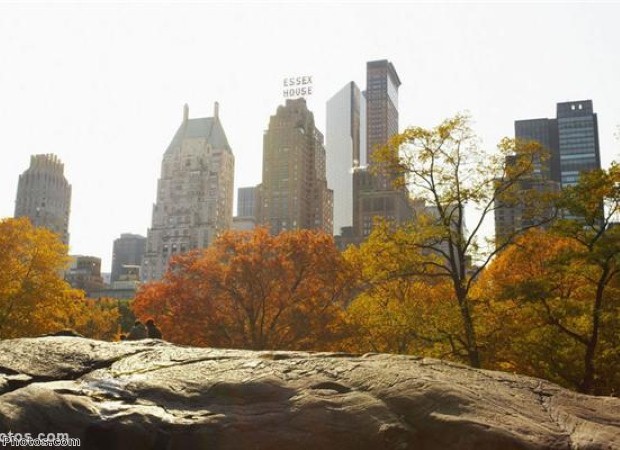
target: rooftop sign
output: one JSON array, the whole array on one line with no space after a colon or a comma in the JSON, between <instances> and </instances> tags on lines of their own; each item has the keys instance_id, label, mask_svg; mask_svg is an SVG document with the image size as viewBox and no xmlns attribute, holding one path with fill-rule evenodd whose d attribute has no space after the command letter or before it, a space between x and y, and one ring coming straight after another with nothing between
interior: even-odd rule
<instances>
[{"instance_id":1,"label":"rooftop sign","mask_svg":"<svg viewBox=\"0 0 620 450\"><path fill-rule=\"evenodd\" d=\"M284 98L289 98L306 97L312 94L313 87L312 84L312 76L299 76L295 77L290 77L284 78L283 83L283 94Z\"/></svg>"}]
</instances>

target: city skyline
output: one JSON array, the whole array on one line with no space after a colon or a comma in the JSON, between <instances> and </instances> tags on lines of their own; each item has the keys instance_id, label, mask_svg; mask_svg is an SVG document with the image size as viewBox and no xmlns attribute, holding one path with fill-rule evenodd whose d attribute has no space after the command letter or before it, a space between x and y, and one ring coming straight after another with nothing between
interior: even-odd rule
<instances>
[{"instance_id":1,"label":"city skyline","mask_svg":"<svg viewBox=\"0 0 620 450\"><path fill-rule=\"evenodd\" d=\"M192 105L193 117L210 116L214 101L220 102L222 122L236 156L235 189L261 182L262 137L274 108L283 103L281 84L285 76L313 75L314 91L308 102L320 131L325 132L325 103L350 80L363 87L366 61L386 58L395 64L402 82L399 94L400 131L410 125L432 126L454 113L468 109L474 117L474 127L489 148L503 136L512 136L514 120L554 116L554 104L573 99L593 99L598 116L602 167L618 158L619 142L613 137L620 122L620 93L617 87L620 57L614 47L620 36L613 19L620 13L620 5L560 4L534 5L462 5L344 4L329 5L309 4L281 5L204 4L182 5L93 4L74 6L0 5L0 52L5 58L5 69L0 74L0 122L3 126L3 163L0 168L0 217L13 217L18 179L33 154L55 153L65 165L65 175L73 187L70 227L71 253L102 257L102 271L110 271L113 241L122 233L147 234L162 154L178 124L179 111L184 103ZM207 58L197 57L205 46Z\"/></svg>"}]
</instances>

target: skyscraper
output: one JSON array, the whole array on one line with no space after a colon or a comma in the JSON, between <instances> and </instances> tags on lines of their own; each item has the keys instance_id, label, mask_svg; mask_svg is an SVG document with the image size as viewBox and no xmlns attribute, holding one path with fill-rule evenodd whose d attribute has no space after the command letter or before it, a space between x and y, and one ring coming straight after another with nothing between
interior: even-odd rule
<instances>
[{"instance_id":1,"label":"skyscraper","mask_svg":"<svg viewBox=\"0 0 620 450\"><path fill-rule=\"evenodd\" d=\"M535 168L534 173L514 188L525 193L531 189L541 192L553 192L576 183L580 172L601 168L597 116L593 109L592 100L583 100L557 103L555 119L544 118L515 121L515 138L523 140L533 140L539 142L547 151L548 159L542 162ZM500 199L497 203L495 218L496 239L500 241L510 233L531 225L533 220L540 220L542 217L534 217L526 210L538 211L534 204L527 207L520 205L506 206ZM538 210L548 214L550 210L543 208ZM508 157L507 164L511 164L514 157Z\"/></svg>"},{"instance_id":2,"label":"skyscraper","mask_svg":"<svg viewBox=\"0 0 620 450\"><path fill-rule=\"evenodd\" d=\"M315 126L313 113L307 109L305 98L287 99L285 106L279 106L275 115L271 116L268 130L264 133L263 150L263 170L262 183L259 187L259 201L257 211L258 223L268 225L273 234L292 229L316 229L332 234L333 192L327 187L326 173L325 150L323 146L323 135Z\"/></svg>"},{"instance_id":3,"label":"skyscraper","mask_svg":"<svg viewBox=\"0 0 620 450\"><path fill-rule=\"evenodd\" d=\"M366 125L362 120L362 112L365 108L365 100L358 87L353 81L346 85L327 102L326 117L327 128L326 137L327 181L334 194L334 211L333 216L334 234L341 233L342 228L353 227L353 170L365 164L366 148L361 147L363 141L362 137L365 133Z\"/></svg>"},{"instance_id":4,"label":"skyscraper","mask_svg":"<svg viewBox=\"0 0 620 450\"><path fill-rule=\"evenodd\" d=\"M560 182L563 187L577 183L579 172L601 168L597 116L593 109L593 104L591 100L557 103L558 150L559 168Z\"/></svg>"},{"instance_id":5,"label":"skyscraper","mask_svg":"<svg viewBox=\"0 0 620 450\"><path fill-rule=\"evenodd\" d=\"M64 166L58 158L52 154L31 155L30 166L19 178L16 200L15 217L28 217L34 226L47 228L59 235L65 245L69 245L69 220L71 197L71 186L64 176Z\"/></svg>"},{"instance_id":6,"label":"skyscraper","mask_svg":"<svg viewBox=\"0 0 620 450\"><path fill-rule=\"evenodd\" d=\"M111 282L119 281L120 277L123 272L123 267L128 265L135 266L140 266L142 263L142 259L145 252L146 244L146 237L139 235L126 233L122 233L120 238L114 240L113 247L112 267L111 276Z\"/></svg>"},{"instance_id":7,"label":"skyscraper","mask_svg":"<svg viewBox=\"0 0 620 450\"><path fill-rule=\"evenodd\" d=\"M152 226L148 231L146 250L143 261L142 274L144 280L158 279L163 276L171 256L193 249L208 247L218 234L231 227L232 221L234 169L234 158L219 117L219 104L215 103L213 117L193 119L189 119L189 108L184 106L183 120L172 141L165 152L162 164L161 177L158 181L157 200L153 207Z\"/></svg>"},{"instance_id":8,"label":"skyscraper","mask_svg":"<svg viewBox=\"0 0 620 450\"><path fill-rule=\"evenodd\" d=\"M562 187L576 183L580 172L595 169L601 169L597 116L593 109L593 102L589 100L558 102L556 110L556 119L541 119L519 120L515 121L515 137L518 139L539 141L549 152L549 160L544 169L552 180L561 183Z\"/></svg>"},{"instance_id":9,"label":"skyscraper","mask_svg":"<svg viewBox=\"0 0 620 450\"><path fill-rule=\"evenodd\" d=\"M354 234L363 240L371 233L375 217L384 218L396 224L412 219L412 210L407 189L395 189L392 184L393 179L387 175L374 175L366 168L361 168L354 171L353 180L353 222ZM367 87L365 92L366 106L365 112L366 118L366 159L369 167L373 165L373 155L377 148L387 144L390 138L398 132L398 89L401 83L393 64L386 60L367 62Z\"/></svg>"},{"instance_id":10,"label":"skyscraper","mask_svg":"<svg viewBox=\"0 0 620 450\"><path fill-rule=\"evenodd\" d=\"M398 91L401 81L392 63L386 60L380 60L367 62L367 87L365 92L366 102L366 123L367 137L366 144L367 160L370 164L372 155L376 148L385 145L392 136L398 133Z\"/></svg>"}]
</instances>

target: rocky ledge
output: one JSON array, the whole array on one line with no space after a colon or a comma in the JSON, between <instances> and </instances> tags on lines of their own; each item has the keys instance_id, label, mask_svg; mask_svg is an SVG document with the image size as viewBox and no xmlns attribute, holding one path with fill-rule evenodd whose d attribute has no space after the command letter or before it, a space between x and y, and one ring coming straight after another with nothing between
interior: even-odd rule
<instances>
[{"instance_id":1,"label":"rocky ledge","mask_svg":"<svg viewBox=\"0 0 620 450\"><path fill-rule=\"evenodd\" d=\"M251 351L182 347L155 340L111 343L73 337L32 338L0 341L0 430L24 433L65 433L81 439L82 448L121 449L510 449L620 449L620 399L579 395L542 380L498 372L478 370L440 360L381 354L356 355L325 353Z\"/></svg>"}]
</instances>

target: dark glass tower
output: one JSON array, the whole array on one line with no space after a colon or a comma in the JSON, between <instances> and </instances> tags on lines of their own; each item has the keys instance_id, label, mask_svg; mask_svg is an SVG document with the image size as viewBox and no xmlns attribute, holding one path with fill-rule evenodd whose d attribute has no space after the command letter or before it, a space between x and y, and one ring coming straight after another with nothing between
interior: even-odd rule
<instances>
[{"instance_id":1,"label":"dark glass tower","mask_svg":"<svg viewBox=\"0 0 620 450\"><path fill-rule=\"evenodd\" d=\"M525 140L533 140L538 142L548 151L548 159L542 162L529 179L522 182L519 188L524 192L528 189L534 189L538 191L555 191L576 183L581 172L601 168L597 116L593 109L592 100L582 100L557 103L557 118L553 119L544 118L515 121L515 138ZM497 204L495 223L496 240L500 241L509 234L530 225L541 217L525 219L528 215L522 206L510 206L502 204L500 199ZM506 164L511 163L510 156Z\"/></svg>"},{"instance_id":2,"label":"dark glass tower","mask_svg":"<svg viewBox=\"0 0 620 450\"><path fill-rule=\"evenodd\" d=\"M562 187L576 183L580 172L601 168L597 116L593 111L593 104L591 100L557 103L557 119L559 174Z\"/></svg>"}]
</instances>

